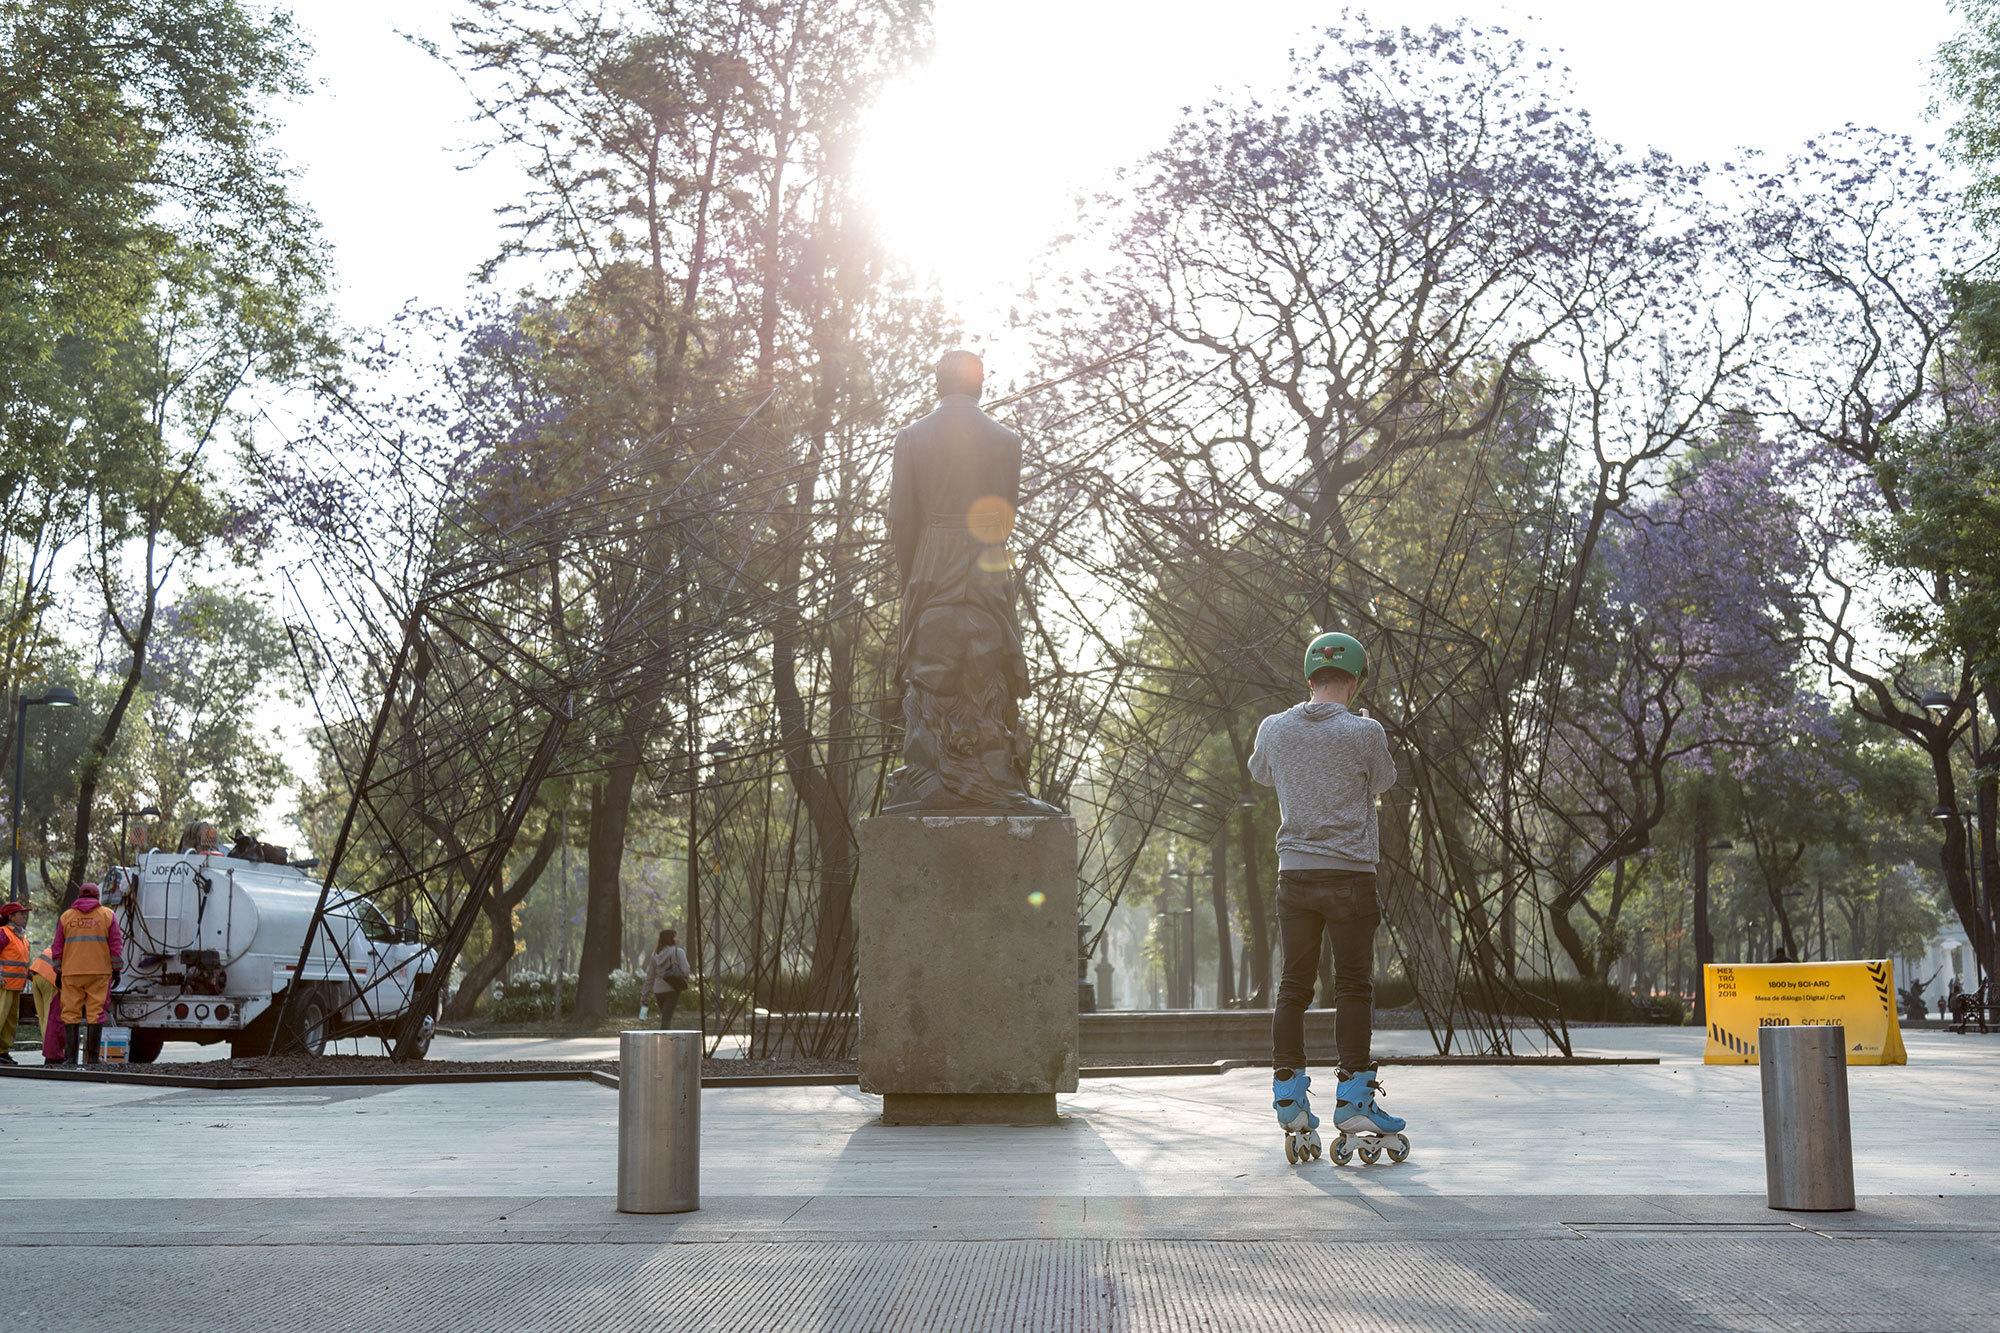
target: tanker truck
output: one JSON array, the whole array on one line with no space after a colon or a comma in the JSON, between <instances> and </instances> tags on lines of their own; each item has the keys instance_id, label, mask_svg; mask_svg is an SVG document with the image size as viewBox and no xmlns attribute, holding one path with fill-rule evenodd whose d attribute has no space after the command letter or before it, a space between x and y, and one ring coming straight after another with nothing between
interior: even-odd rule
<instances>
[{"instance_id":1,"label":"tanker truck","mask_svg":"<svg viewBox=\"0 0 2000 1333\"><path fill-rule=\"evenodd\" d=\"M183 850L142 852L134 865L113 868L99 885L124 934L123 972L110 997L111 1022L131 1028L130 1059L153 1062L168 1040L210 1044L227 1040L233 1056L286 1052L321 1053L330 1039L362 1035L391 1039L437 961L435 951L417 942L413 925L394 929L374 901L337 890L328 892L327 909L302 969L301 954L321 893L320 882L307 873L314 863L288 861L283 850L245 838L223 852L211 838L183 838ZM419 1059L427 1052L435 1029L435 1011L425 1015L414 1042Z\"/></svg>"}]
</instances>

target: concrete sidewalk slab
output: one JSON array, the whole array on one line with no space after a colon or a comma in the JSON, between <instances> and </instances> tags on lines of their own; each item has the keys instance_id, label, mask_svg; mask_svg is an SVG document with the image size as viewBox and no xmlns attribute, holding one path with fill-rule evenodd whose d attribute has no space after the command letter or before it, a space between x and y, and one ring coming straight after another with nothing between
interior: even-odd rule
<instances>
[{"instance_id":1,"label":"concrete sidewalk slab","mask_svg":"<svg viewBox=\"0 0 2000 1333\"><path fill-rule=\"evenodd\" d=\"M878 1100L851 1087L708 1089L703 1096L703 1191L719 1195L1254 1197L1303 1200L1330 1195L1761 1194L1764 1184L1757 1070L1686 1062L1656 1037L1657 1067L1418 1067L1386 1072L1388 1105L1411 1120L1412 1158L1402 1166L1289 1168L1268 1106L1268 1074L1252 1068L1213 1077L1094 1079L1061 1101L1065 1119L1055 1127L885 1127L876 1122ZM587 1083L199 1091L0 1080L0 1116L18 1145L0 1190L24 1198L60 1191L73 1133L116 1134L129 1164L101 1188L126 1197L525 1194L609 1196L613 1187L617 1094ZM1857 1189L1864 1194L1967 1194L2000 1190L2000 1138L1989 1109L2000 1104L2000 1038L1911 1033L1912 1065L1850 1069Z\"/></svg>"},{"instance_id":2,"label":"concrete sidewalk slab","mask_svg":"<svg viewBox=\"0 0 2000 1333\"><path fill-rule=\"evenodd\" d=\"M1700 1065L1698 1032L1595 1029L1596 1048L1662 1056L1657 1067L1416 1067L1387 1072L1389 1105L1412 1120L1413 1158L1403 1166L1286 1166L1262 1069L1204 1078L1135 1077L1086 1082L1055 1127L886 1128L874 1122L876 1100L852 1088L710 1089L703 1094L703 1210L678 1217L623 1217L612 1210L617 1094L586 1083L208 1091L0 1081L0 1131L10 1149L0 1195L24 1201L5 1308L35 1327L119 1330L346 1329L1236 1329L2000 1329L2000 1127L2000 1038L1910 1033L1910 1066L1850 1069L1859 1212L1781 1215L1765 1208L1756 1069ZM78 1145L107 1154L114 1168L75 1175Z\"/></svg>"}]
</instances>

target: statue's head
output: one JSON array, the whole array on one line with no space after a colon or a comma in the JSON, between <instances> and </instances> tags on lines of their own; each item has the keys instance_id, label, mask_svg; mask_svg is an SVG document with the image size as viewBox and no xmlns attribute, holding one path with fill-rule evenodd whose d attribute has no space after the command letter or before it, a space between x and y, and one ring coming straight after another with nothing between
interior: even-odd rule
<instances>
[{"instance_id":1,"label":"statue's head","mask_svg":"<svg viewBox=\"0 0 2000 1333\"><path fill-rule=\"evenodd\" d=\"M940 397L961 394L977 398L982 391L984 374L983 363L975 353L962 349L955 349L945 353L937 364L936 377Z\"/></svg>"}]
</instances>

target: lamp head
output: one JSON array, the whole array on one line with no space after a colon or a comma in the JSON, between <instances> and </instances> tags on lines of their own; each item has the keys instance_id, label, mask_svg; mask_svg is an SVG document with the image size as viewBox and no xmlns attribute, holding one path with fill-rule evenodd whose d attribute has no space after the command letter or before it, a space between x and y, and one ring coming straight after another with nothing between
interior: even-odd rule
<instances>
[{"instance_id":1,"label":"lamp head","mask_svg":"<svg viewBox=\"0 0 2000 1333\"><path fill-rule=\"evenodd\" d=\"M1921 698L1920 705L1927 710L1940 713L1947 711L1953 707L1957 701L1951 696L1940 690L1934 689L1925 692Z\"/></svg>"},{"instance_id":2,"label":"lamp head","mask_svg":"<svg viewBox=\"0 0 2000 1333\"><path fill-rule=\"evenodd\" d=\"M1932 809L1931 816L1934 820L1948 820L1956 816L1957 811L1950 806L1943 804L1938 804Z\"/></svg>"},{"instance_id":3,"label":"lamp head","mask_svg":"<svg viewBox=\"0 0 2000 1333\"><path fill-rule=\"evenodd\" d=\"M134 812L135 817L146 818L159 818L162 813L156 806L148 805Z\"/></svg>"},{"instance_id":4,"label":"lamp head","mask_svg":"<svg viewBox=\"0 0 2000 1333\"><path fill-rule=\"evenodd\" d=\"M45 704L54 707L74 707L79 705L79 698L73 689L65 686L53 686L37 699L26 701Z\"/></svg>"}]
</instances>

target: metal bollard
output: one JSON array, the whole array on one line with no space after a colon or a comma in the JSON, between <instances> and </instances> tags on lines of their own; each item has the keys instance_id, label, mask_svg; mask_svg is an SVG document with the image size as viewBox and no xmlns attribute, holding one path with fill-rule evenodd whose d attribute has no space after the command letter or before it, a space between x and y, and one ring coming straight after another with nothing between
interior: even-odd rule
<instances>
[{"instance_id":1,"label":"metal bollard","mask_svg":"<svg viewBox=\"0 0 2000 1333\"><path fill-rule=\"evenodd\" d=\"M1855 1199L1844 1028L1840 1026L1760 1027L1759 1060L1767 1173L1767 1206L1773 1209L1807 1211L1846 1211L1855 1209Z\"/></svg>"},{"instance_id":2,"label":"metal bollard","mask_svg":"<svg viewBox=\"0 0 2000 1333\"><path fill-rule=\"evenodd\" d=\"M621 1034L619 1082L619 1117L617 1211L632 1213L672 1213L698 1210L700 1102L702 1033L691 1031L627 1031Z\"/></svg>"}]
</instances>

